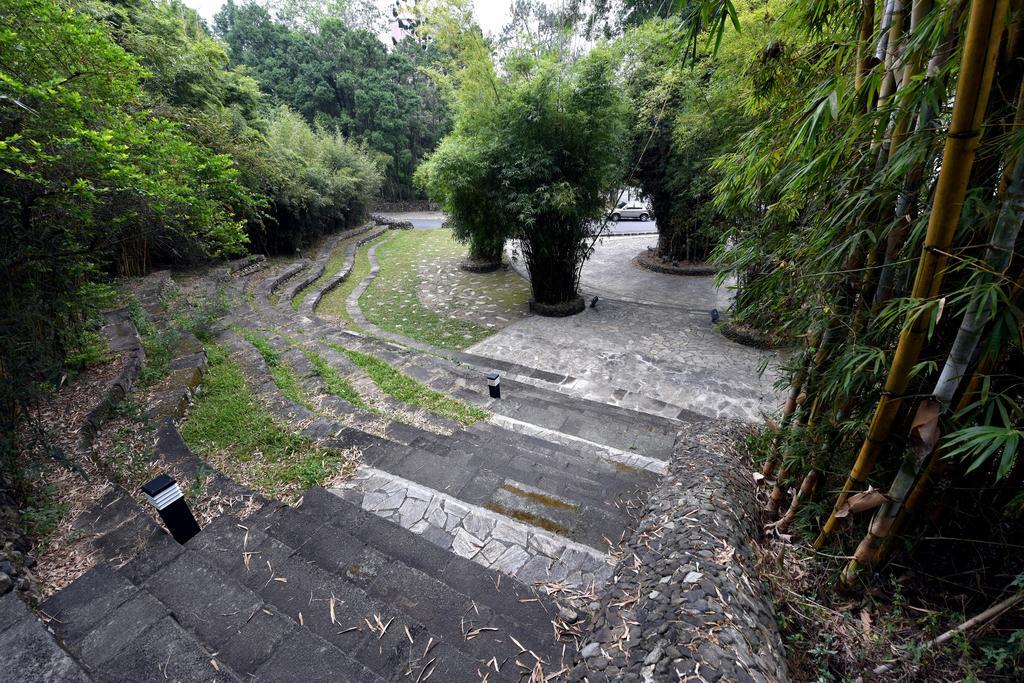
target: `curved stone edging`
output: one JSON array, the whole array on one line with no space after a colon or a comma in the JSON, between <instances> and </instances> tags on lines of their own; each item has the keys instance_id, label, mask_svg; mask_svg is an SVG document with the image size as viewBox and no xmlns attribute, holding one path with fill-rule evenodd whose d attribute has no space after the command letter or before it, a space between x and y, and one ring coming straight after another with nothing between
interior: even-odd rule
<instances>
[{"instance_id":1,"label":"curved stone edging","mask_svg":"<svg viewBox=\"0 0 1024 683\"><path fill-rule=\"evenodd\" d=\"M740 327L732 321L726 321L717 326L718 331L726 338L737 343L757 349L771 350L784 348L788 345L781 340L762 334L751 328Z\"/></svg>"},{"instance_id":2,"label":"curved stone edging","mask_svg":"<svg viewBox=\"0 0 1024 683\"><path fill-rule=\"evenodd\" d=\"M345 258L339 272L318 291L313 293L305 299L299 310L304 315L311 317L316 315L315 311L323 297L347 280L354 266L356 253L361 246L375 239L386 232L389 228L377 229L372 225L368 225L362 231L347 235L344 239L348 239L355 236L364 235L361 239L356 240L347 247Z\"/></svg>"},{"instance_id":3,"label":"curved stone edging","mask_svg":"<svg viewBox=\"0 0 1024 683\"><path fill-rule=\"evenodd\" d=\"M346 309L350 317L361 327L383 338L411 348L430 353L441 353L441 351L428 344L384 329L370 322L363 313L359 305L358 301L375 279L380 269L380 265L376 255L377 248L395 238L392 236L380 243L374 245L366 252L370 265L370 270L366 277L356 286L346 301Z\"/></svg>"},{"instance_id":4,"label":"curved stone edging","mask_svg":"<svg viewBox=\"0 0 1024 683\"><path fill-rule=\"evenodd\" d=\"M281 271L276 275L269 277L257 287L256 293L264 297L269 301L272 294L287 282L309 267L311 263L308 259L301 259Z\"/></svg>"},{"instance_id":5,"label":"curved stone edging","mask_svg":"<svg viewBox=\"0 0 1024 683\"><path fill-rule=\"evenodd\" d=\"M378 224L387 226L394 229L405 229L410 230L414 228L414 227L411 221L398 219L388 216L376 213L370 215L371 220Z\"/></svg>"},{"instance_id":6,"label":"curved stone edging","mask_svg":"<svg viewBox=\"0 0 1024 683\"><path fill-rule=\"evenodd\" d=\"M665 264L650 257L654 252L645 249L638 254L633 260L636 265L647 270L664 274L683 276L710 276L718 274L717 268L710 266L701 266L697 265L683 266L674 266L670 264Z\"/></svg>"},{"instance_id":7,"label":"curved stone edging","mask_svg":"<svg viewBox=\"0 0 1024 683\"><path fill-rule=\"evenodd\" d=\"M343 231L330 237L311 262L311 266L305 276L296 278L281 291L277 305L281 307L290 307L294 298L301 292L311 285L324 274L330 256L340 243L353 236L369 230L372 226L369 222L357 227Z\"/></svg>"},{"instance_id":8,"label":"curved stone edging","mask_svg":"<svg viewBox=\"0 0 1024 683\"><path fill-rule=\"evenodd\" d=\"M556 304L547 304L538 302L531 298L529 301L529 310L538 315L548 317L566 317L580 313L586 308L586 303L580 294L573 300Z\"/></svg>"},{"instance_id":9,"label":"curved stone edging","mask_svg":"<svg viewBox=\"0 0 1024 683\"><path fill-rule=\"evenodd\" d=\"M237 259L228 263L227 268L227 276L243 276L260 269L266 264L266 256L262 254L256 254Z\"/></svg>"},{"instance_id":10,"label":"curved stone edging","mask_svg":"<svg viewBox=\"0 0 1024 683\"><path fill-rule=\"evenodd\" d=\"M107 385L98 403L87 414L80 429L79 443L82 448L90 447L102 425L112 413L114 408L128 396L145 363L145 354L139 334L126 308L122 308L106 313L108 322L100 331L107 340L109 350L124 353L127 357L125 364L115 378Z\"/></svg>"},{"instance_id":11,"label":"curved stone edging","mask_svg":"<svg viewBox=\"0 0 1024 683\"><path fill-rule=\"evenodd\" d=\"M631 538L624 544L613 582L601 600L601 607L583 641L578 660L569 675L569 680L680 680L786 682L788 678L783 647L771 605L757 577L756 562L748 539L755 537L756 508L750 462L728 449L736 431L729 427L695 429L680 441L667 475L650 495L641 520Z\"/></svg>"},{"instance_id":12,"label":"curved stone edging","mask_svg":"<svg viewBox=\"0 0 1024 683\"><path fill-rule=\"evenodd\" d=\"M484 261L469 259L467 258L460 262L459 267L462 271L473 273L487 273L496 271L502 268L504 264L501 259L494 261Z\"/></svg>"}]
</instances>

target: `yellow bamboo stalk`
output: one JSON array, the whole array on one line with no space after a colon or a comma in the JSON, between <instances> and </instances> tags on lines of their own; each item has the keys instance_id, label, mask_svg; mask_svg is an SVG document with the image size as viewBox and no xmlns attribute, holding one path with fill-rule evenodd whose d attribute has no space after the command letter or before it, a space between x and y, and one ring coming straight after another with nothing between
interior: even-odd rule
<instances>
[{"instance_id":1,"label":"yellow bamboo stalk","mask_svg":"<svg viewBox=\"0 0 1024 683\"><path fill-rule=\"evenodd\" d=\"M889 534L884 538L873 561L873 566L880 566L887 561L894 548L895 542L910 519L915 516L922 498L930 490L933 479L943 473L948 467L948 461L943 458L940 449L936 447L930 455L921 474L898 513ZM962 411L975 400L983 378L1002 362L1002 358L1006 352L1005 348L1001 354L984 357L973 372L969 381L954 409L954 413ZM1019 305L1024 287L1024 271L1015 280L1008 298L1012 305ZM1024 335L1024 323L1020 330Z\"/></svg>"},{"instance_id":2,"label":"yellow bamboo stalk","mask_svg":"<svg viewBox=\"0 0 1024 683\"><path fill-rule=\"evenodd\" d=\"M870 68L871 53L868 44L874 32L874 11L875 7L874 0L863 0L861 21L857 51L857 68L855 76L855 85L858 92L862 88L866 75Z\"/></svg>"},{"instance_id":3,"label":"yellow bamboo stalk","mask_svg":"<svg viewBox=\"0 0 1024 683\"><path fill-rule=\"evenodd\" d=\"M980 130L991 88L995 64L1006 15L1008 0L975 0L972 6L965 39L955 102L925 239L911 295L921 301L935 299L940 289L947 261L946 254L956 232L979 140ZM821 548L837 527L840 519L836 515L854 489L863 486L888 438L903 401L903 396L925 340L929 316L919 315L901 333L884 389L863 444L832 511L814 544L816 548Z\"/></svg>"}]
</instances>

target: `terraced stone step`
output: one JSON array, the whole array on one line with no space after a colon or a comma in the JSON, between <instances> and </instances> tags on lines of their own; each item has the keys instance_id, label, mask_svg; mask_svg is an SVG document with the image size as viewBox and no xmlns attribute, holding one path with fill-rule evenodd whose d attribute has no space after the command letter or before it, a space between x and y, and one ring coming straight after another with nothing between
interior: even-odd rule
<instances>
[{"instance_id":1,"label":"terraced stone step","mask_svg":"<svg viewBox=\"0 0 1024 683\"><path fill-rule=\"evenodd\" d=\"M592 458L581 475L579 452L561 453L556 445L548 449L526 447L527 438L512 433L491 435L486 442L479 435L462 432L445 438L403 424L404 432L393 422L382 439L321 416L286 399L267 376L269 372L256 350L239 345L239 354L257 392L279 420L292 425L323 444L343 448L359 447L366 464L470 503L533 524L596 548L618 539L631 522L624 502L654 482L653 475L643 470L625 470Z\"/></svg>"},{"instance_id":2,"label":"terraced stone step","mask_svg":"<svg viewBox=\"0 0 1024 683\"><path fill-rule=\"evenodd\" d=\"M377 356L396 366L406 374L430 387L512 418L629 452L635 452L662 460L670 457L681 424L703 422L709 419L689 411L677 411L671 419L629 409L565 395L553 387L540 387L502 376L502 399L496 401L489 398L484 377L484 369L502 369L503 363L487 364L488 359L476 359L482 363L477 369L428 354L404 350L393 345L347 333L334 333L327 336L329 341Z\"/></svg>"},{"instance_id":3,"label":"terraced stone step","mask_svg":"<svg viewBox=\"0 0 1024 683\"><path fill-rule=\"evenodd\" d=\"M507 665L520 651L510 637L541 653L558 652L554 642L542 636L549 632L550 608L534 595L527 604L517 602L523 591L506 578L501 593L494 586L502 580L483 575L472 585L473 598L448 584L448 576L466 576L464 569L450 566L454 557L435 548L436 555L428 555L415 545L416 536L371 515L324 515L324 505L279 510L262 525L239 528L225 521L212 526L188 545L255 591L269 603L390 680L398 680L432 661L440 680L478 680L492 658L496 659L500 671L491 671L491 680L518 680ZM492 609L489 604L501 604L502 612Z\"/></svg>"},{"instance_id":4,"label":"terraced stone step","mask_svg":"<svg viewBox=\"0 0 1024 683\"><path fill-rule=\"evenodd\" d=\"M86 683L89 679L86 673L78 663L61 648L54 637L36 618L13 591L0 598L0 654L0 681L58 681L70 683Z\"/></svg>"},{"instance_id":5,"label":"terraced stone step","mask_svg":"<svg viewBox=\"0 0 1024 683\"><path fill-rule=\"evenodd\" d=\"M56 636L93 679L122 681L137 680L186 680L241 681L226 661L221 661L181 625L170 610L149 594L104 563L96 566L68 587L43 603L41 608Z\"/></svg>"},{"instance_id":6,"label":"terraced stone step","mask_svg":"<svg viewBox=\"0 0 1024 683\"><path fill-rule=\"evenodd\" d=\"M593 547L579 543L537 525L539 515L521 521L481 506L468 503L462 499L372 467L361 467L354 478L343 486L332 489L332 493L375 515L400 525L440 548L526 583L559 583L576 590L602 585L610 575L607 554Z\"/></svg>"},{"instance_id":7,"label":"terraced stone step","mask_svg":"<svg viewBox=\"0 0 1024 683\"><path fill-rule=\"evenodd\" d=\"M377 226L367 226L366 229L358 229L341 240L348 241L344 260L338 271L331 278L315 291L306 296L299 308L299 313L308 318L317 319L316 310L322 298L347 279L351 272L355 262L356 253L359 247L375 239L386 232L390 228ZM325 264L330 257L329 252L326 256L320 255Z\"/></svg>"}]
</instances>

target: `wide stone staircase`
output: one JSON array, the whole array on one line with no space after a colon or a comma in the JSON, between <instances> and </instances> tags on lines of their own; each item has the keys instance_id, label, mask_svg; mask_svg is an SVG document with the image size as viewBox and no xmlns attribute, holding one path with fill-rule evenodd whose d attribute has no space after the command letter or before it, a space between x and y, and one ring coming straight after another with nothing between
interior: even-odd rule
<instances>
[{"instance_id":1,"label":"wide stone staircase","mask_svg":"<svg viewBox=\"0 0 1024 683\"><path fill-rule=\"evenodd\" d=\"M321 489L312 489L295 509L269 502L245 519L223 514L184 546L161 536L120 568L105 561L42 605L40 612L67 652L93 680L335 680L358 681L441 680L516 680L538 668L558 672L562 653L550 630L557 609L546 596L450 553Z\"/></svg>"},{"instance_id":2,"label":"wide stone staircase","mask_svg":"<svg viewBox=\"0 0 1024 683\"><path fill-rule=\"evenodd\" d=\"M653 406L656 415L571 396L572 379L474 356L382 339L317 314L317 303L350 275L358 247L384 231L366 226L335 236L314 258L271 266L255 258L211 272L202 285L225 295L232 306L219 341L244 372L249 388L277 421L329 448L358 449L361 463L354 477L329 489L312 488L294 508L266 499L218 473L214 487L232 502L189 543L177 545L126 492L115 491L81 522L102 561L39 608L43 625L21 612L4 620L29 619L37 645L21 648L23 658L0 661L0 680L31 664L44 674L24 680L161 680L544 681L579 670L579 652L588 622L619 560L618 549L637 522L646 495L658 485L684 433L708 420L672 406ZM364 354L453 399L487 411L488 418L469 426L387 395L348 354ZM162 427L156 453L186 472L203 467L168 420ZM360 406L333 394L310 359L315 355L361 394ZM305 399L285 396L254 336L297 378ZM484 372L496 368L503 372L501 399L489 398ZM325 265L343 255L339 271L326 274ZM0 652L15 632L9 627L0 633ZM156 277L158 290L168 283L165 275Z\"/></svg>"}]
</instances>

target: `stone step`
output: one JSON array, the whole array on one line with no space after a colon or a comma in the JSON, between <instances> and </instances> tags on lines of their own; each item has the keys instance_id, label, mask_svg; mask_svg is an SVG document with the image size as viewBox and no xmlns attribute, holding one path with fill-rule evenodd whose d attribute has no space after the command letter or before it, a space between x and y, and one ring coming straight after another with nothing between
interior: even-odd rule
<instances>
[{"instance_id":1,"label":"stone step","mask_svg":"<svg viewBox=\"0 0 1024 683\"><path fill-rule=\"evenodd\" d=\"M499 586L496 574L437 548L404 529L373 515L366 515L358 527L343 527L319 516L291 510L266 530L268 534L297 549L294 554L329 572L342 574L372 597L384 601L419 622L469 656L487 659L496 655L501 659L515 654L509 633L529 648L547 653L555 647L548 627L556 608L544 597L506 577L503 588ZM487 624L493 634L467 640L464 620ZM454 587L446 574L477 569L476 582L454 581L470 591Z\"/></svg>"},{"instance_id":2,"label":"stone step","mask_svg":"<svg viewBox=\"0 0 1024 683\"><path fill-rule=\"evenodd\" d=\"M504 579L471 558L451 554L422 536L400 533L395 524L368 512L361 507L321 487L306 491L298 511L324 520L332 526L345 530L362 541L412 567L434 576L455 590L472 597L477 602L523 625L534 624L526 629L537 634L545 630L556 607L547 597L528 584ZM527 531L522 524L519 529L510 524L504 531L511 537ZM428 499L423 515L424 520L432 508ZM494 527L484 533L479 526L474 528L485 536L489 536ZM530 639L534 637L527 632L523 637ZM528 535L523 541L524 546L528 545ZM494 516L495 525L501 520ZM463 517L462 527L467 523ZM436 507L443 505L439 500Z\"/></svg>"},{"instance_id":3,"label":"stone step","mask_svg":"<svg viewBox=\"0 0 1024 683\"><path fill-rule=\"evenodd\" d=\"M490 366L481 365L478 370L434 355L401 349L394 344L346 333L332 333L327 338L336 343L377 356L400 368L403 372L435 389L509 417L628 452L634 452L666 461L670 456L681 423L703 422L709 419L685 410L672 419L567 395L557 390L557 385L546 387L529 384L506 377L502 377L502 399L496 401L489 398L483 369ZM494 367L499 370L508 365L494 361ZM475 360L483 364L489 360L474 356Z\"/></svg>"},{"instance_id":4,"label":"stone step","mask_svg":"<svg viewBox=\"0 0 1024 683\"><path fill-rule=\"evenodd\" d=\"M404 586L399 594L390 589L398 578L411 575L411 569L346 536L342 530L325 526L321 519L284 508L266 529L252 525L242 530L225 521L214 524L188 545L260 595L273 608L346 653L387 680L405 680L425 669L435 669L439 680L466 681L480 679L476 671L482 671L495 649L487 648L488 638L465 640L463 628L475 628L481 618L464 599L440 603L436 590L428 595L427 590L433 585L423 575L415 575L413 586ZM494 673L492 679L510 681Z\"/></svg>"},{"instance_id":5,"label":"stone step","mask_svg":"<svg viewBox=\"0 0 1024 683\"><path fill-rule=\"evenodd\" d=\"M90 680L86 673L76 661L60 647L55 638L36 618L13 591L0 598L0 654L0 681L23 681L27 683L54 681L73 683L85 683Z\"/></svg>"},{"instance_id":6,"label":"stone step","mask_svg":"<svg viewBox=\"0 0 1024 683\"><path fill-rule=\"evenodd\" d=\"M537 526L535 517L522 522L508 516L375 468L362 466L351 481L330 491L359 508L414 532L428 542L489 569L503 573L529 585L536 583L561 583L579 591L603 583L611 575L606 553ZM372 528L367 525L358 528Z\"/></svg>"},{"instance_id":7,"label":"stone step","mask_svg":"<svg viewBox=\"0 0 1024 683\"><path fill-rule=\"evenodd\" d=\"M512 449L495 449L469 444L435 442L432 448L397 448L384 444L379 448L363 450L364 463L448 494L469 503L539 525L593 547L604 547L605 537L615 540L631 521L624 504L649 485L649 481L622 473L616 481L609 479L602 485L586 479L574 466L555 467L538 460L535 455Z\"/></svg>"},{"instance_id":8,"label":"stone step","mask_svg":"<svg viewBox=\"0 0 1024 683\"><path fill-rule=\"evenodd\" d=\"M261 398L279 421L298 426L302 431L329 446L361 448L365 462L382 470L480 506L536 524L593 547L604 547L606 540L617 540L630 521L627 511L622 508L624 500L652 482L648 474L638 471L616 472L608 465L604 479L592 482L578 472L579 458L557 453L557 446L544 453L527 451L506 440L501 458L495 457L494 443L484 445L475 434L464 442L455 437L441 437L398 423L391 423L383 439L325 418L286 399L274 384L262 359L252 347L235 337L232 346ZM404 448L418 440L425 448ZM509 439L518 438L510 432Z\"/></svg>"},{"instance_id":9,"label":"stone step","mask_svg":"<svg viewBox=\"0 0 1024 683\"><path fill-rule=\"evenodd\" d=\"M354 232L346 238L347 243L345 258L338 272L333 275L325 284L316 291L307 296L299 310L305 316L312 319L317 319L315 311L324 296L347 279L354 265L356 252L361 245L373 240L387 231L388 227L380 227L368 224ZM329 253L326 258L330 257Z\"/></svg>"},{"instance_id":10,"label":"stone step","mask_svg":"<svg viewBox=\"0 0 1024 683\"><path fill-rule=\"evenodd\" d=\"M150 544L158 541L168 534L126 491L113 487L74 521L75 532L91 541L97 561L109 561L117 565L127 563Z\"/></svg>"},{"instance_id":11,"label":"stone step","mask_svg":"<svg viewBox=\"0 0 1024 683\"><path fill-rule=\"evenodd\" d=\"M205 647L176 619L174 614L155 598L104 563L95 567L42 605L41 612L62 644L88 672L90 677L97 680L184 680L237 681L241 680L228 663Z\"/></svg>"}]
</instances>

